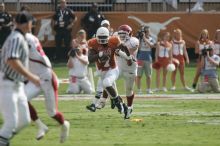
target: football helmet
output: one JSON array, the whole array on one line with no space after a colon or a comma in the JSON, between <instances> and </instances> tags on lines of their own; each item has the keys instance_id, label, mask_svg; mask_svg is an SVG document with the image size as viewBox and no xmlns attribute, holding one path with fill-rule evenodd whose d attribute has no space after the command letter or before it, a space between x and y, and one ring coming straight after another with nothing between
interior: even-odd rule
<instances>
[{"instance_id":1,"label":"football helmet","mask_svg":"<svg viewBox=\"0 0 220 146\"><path fill-rule=\"evenodd\" d=\"M109 35L109 30L105 27L102 27L98 28L96 35L97 40L99 44L107 44L108 43Z\"/></svg>"},{"instance_id":2,"label":"football helmet","mask_svg":"<svg viewBox=\"0 0 220 146\"><path fill-rule=\"evenodd\" d=\"M132 28L128 25L121 25L118 29L118 34L121 40L121 41L125 41L127 39L131 36Z\"/></svg>"}]
</instances>

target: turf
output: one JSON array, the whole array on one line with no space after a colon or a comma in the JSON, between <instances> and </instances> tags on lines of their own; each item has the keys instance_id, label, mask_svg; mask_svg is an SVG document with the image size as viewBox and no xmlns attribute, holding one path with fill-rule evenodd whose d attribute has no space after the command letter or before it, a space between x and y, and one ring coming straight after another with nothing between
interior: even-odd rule
<instances>
[{"instance_id":1,"label":"turf","mask_svg":"<svg viewBox=\"0 0 220 146\"><path fill-rule=\"evenodd\" d=\"M68 71L67 66L66 68L64 64L55 64L54 66L54 70L60 79L61 78L68 78ZM195 66L193 65L191 66L187 66L185 70L185 77L187 85L190 87L192 84L195 72ZM183 90L182 84L180 82L179 76L179 72L177 73L176 86L177 90L175 91L169 91L165 94L186 94L191 92ZM119 78L116 83L117 85L118 90L119 94L125 94L124 85L124 80L121 78ZM59 94L66 94L66 90L68 86L67 84L61 84L59 88ZM142 84L141 82L142 87L141 87L144 94L146 94L146 85L145 81L146 79L144 74L142 78ZM167 80L167 87L168 89L171 88L171 75L172 74L168 73ZM155 88L156 79L155 75L155 71L153 69L152 84L152 89ZM98 77L94 76L95 87L96 87L97 79L97 78ZM95 68L94 66L90 66L93 70L93 72L95 72ZM157 92L157 94L160 94L165 92ZM161 84L162 82L162 77L161 79ZM135 89L137 92L136 86Z\"/></svg>"},{"instance_id":2,"label":"turf","mask_svg":"<svg viewBox=\"0 0 220 146\"><path fill-rule=\"evenodd\" d=\"M93 113L86 111L85 106L91 101L87 100L82 100L60 101L59 104L59 108L64 114L71 124L71 130L69 140L62 146L220 146L220 100L186 100L148 99L136 99L134 106L135 108L132 119L144 119L140 122L133 122L129 120L124 120L122 116L115 110L117 109L111 110L109 104L103 109ZM33 104L37 107L40 116L44 122L48 125L50 130L46 137L40 141L36 141L34 138L37 131L36 127L32 124L18 135L12 140L12 146L59 146L59 133L60 127L51 119L46 114L43 101L34 101Z\"/></svg>"}]
</instances>

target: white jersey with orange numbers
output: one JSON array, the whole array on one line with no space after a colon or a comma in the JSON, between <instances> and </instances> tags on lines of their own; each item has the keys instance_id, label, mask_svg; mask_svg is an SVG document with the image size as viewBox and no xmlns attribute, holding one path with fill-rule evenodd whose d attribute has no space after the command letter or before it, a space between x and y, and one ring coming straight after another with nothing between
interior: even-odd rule
<instances>
[{"instance_id":1,"label":"white jersey with orange numbers","mask_svg":"<svg viewBox=\"0 0 220 146\"><path fill-rule=\"evenodd\" d=\"M164 57L169 58L169 51L171 49L163 45L163 43L160 43L159 52L159 57Z\"/></svg>"},{"instance_id":2,"label":"white jersey with orange numbers","mask_svg":"<svg viewBox=\"0 0 220 146\"><path fill-rule=\"evenodd\" d=\"M125 45L126 45L129 51L130 52L134 52L134 53L130 55L134 58L135 61L136 59L137 53L139 44L139 40L135 37L131 37L125 41L124 44ZM129 71L136 72L137 64L136 62L133 62L131 66L128 66L127 64L127 60L125 60L125 59L121 57L117 57L117 62L119 69L120 70ZM133 51L130 49L134 49Z\"/></svg>"},{"instance_id":3,"label":"white jersey with orange numbers","mask_svg":"<svg viewBox=\"0 0 220 146\"><path fill-rule=\"evenodd\" d=\"M29 33L28 34L27 32L26 37L29 47L29 67L30 71L38 75L44 73L47 68L51 68L51 63L47 56L45 54L39 41L37 37Z\"/></svg>"},{"instance_id":4,"label":"white jersey with orange numbers","mask_svg":"<svg viewBox=\"0 0 220 146\"><path fill-rule=\"evenodd\" d=\"M220 43L219 42L215 42L214 45L214 53L218 55L220 55Z\"/></svg>"},{"instance_id":5,"label":"white jersey with orange numbers","mask_svg":"<svg viewBox=\"0 0 220 146\"><path fill-rule=\"evenodd\" d=\"M175 56L179 55L183 55L184 50L184 46L185 42L182 40L183 41L179 41L173 40L172 46L173 44L173 51L172 49L173 53L172 51L173 55L177 55Z\"/></svg>"}]
</instances>

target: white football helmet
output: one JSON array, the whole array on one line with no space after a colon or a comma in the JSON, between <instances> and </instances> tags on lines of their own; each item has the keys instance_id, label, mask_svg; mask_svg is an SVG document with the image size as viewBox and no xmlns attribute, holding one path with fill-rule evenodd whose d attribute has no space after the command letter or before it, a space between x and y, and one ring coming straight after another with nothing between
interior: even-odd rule
<instances>
[{"instance_id":1,"label":"white football helmet","mask_svg":"<svg viewBox=\"0 0 220 146\"><path fill-rule=\"evenodd\" d=\"M99 44L107 44L108 43L109 35L109 30L105 27L102 27L98 28L98 29L96 33L96 37Z\"/></svg>"}]
</instances>

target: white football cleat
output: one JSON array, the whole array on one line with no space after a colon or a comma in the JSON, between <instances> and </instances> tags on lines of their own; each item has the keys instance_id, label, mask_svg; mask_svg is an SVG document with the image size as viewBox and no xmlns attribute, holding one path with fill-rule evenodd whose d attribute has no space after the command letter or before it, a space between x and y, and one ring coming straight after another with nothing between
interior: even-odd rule
<instances>
[{"instance_id":1,"label":"white football cleat","mask_svg":"<svg viewBox=\"0 0 220 146\"><path fill-rule=\"evenodd\" d=\"M125 119L130 119L131 115L133 110L132 107L128 107L127 110L127 112L125 116Z\"/></svg>"},{"instance_id":2,"label":"white football cleat","mask_svg":"<svg viewBox=\"0 0 220 146\"><path fill-rule=\"evenodd\" d=\"M48 131L49 130L47 126L45 125L41 125L37 133L36 140L41 140L45 135Z\"/></svg>"},{"instance_id":3,"label":"white football cleat","mask_svg":"<svg viewBox=\"0 0 220 146\"><path fill-rule=\"evenodd\" d=\"M64 121L64 123L61 127L60 141L60 143L64 143L68 137L69 135L70 123L68 121Z\"/></svg>"}]
</instances>

